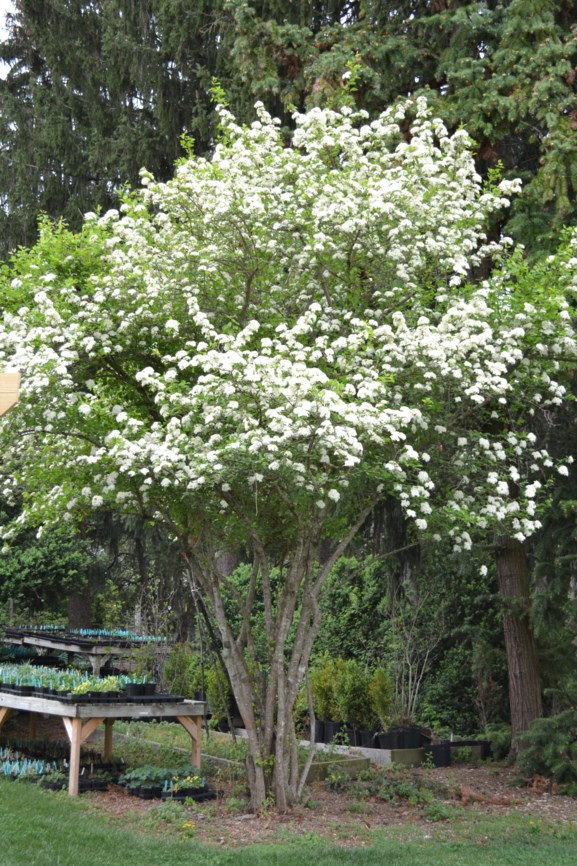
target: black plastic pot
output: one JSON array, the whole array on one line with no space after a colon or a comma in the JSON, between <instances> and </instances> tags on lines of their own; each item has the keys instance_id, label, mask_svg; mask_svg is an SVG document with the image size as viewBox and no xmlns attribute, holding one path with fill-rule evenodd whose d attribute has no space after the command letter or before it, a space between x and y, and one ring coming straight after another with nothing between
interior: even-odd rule
<instances>
[{"instance_id":1,"label":"black plastic pot","mask_svg":"<svg viewBox=\"0 0 577 866\"><path fill-rule=\"evenodd\" d=\"M183 802L189 799L199 802L210 800L216 798L216 792L206 788L195 789L186 789L174 792L167 791L163 791L161 797L162 800L172 800L178 802Z\"/></svg>"},{"instance_id":2,"label":"black plastic pot","mask_svg":"<svg viewBox=\"0 0 577 866\"><path fill-rule=\"evenodd\" d=\"M373 747L374 737L374 731L367 729L355 729L355 745L358 747L369 748Z\"/></svg>"},{"instance_id":3,"label":"black plastic pot","mask_svg":"<svg viewBox=\"0 0 577 866\"><path fill-rule=\"evenodd\" d=\"M396 731L390 731L386 732L383 732L378 735L378 748L390 750L400 748L400 742L399 737Z\"/></svg>"},{"instance_id":4,"label":"black plastic pot","mask_svg":"<svg viewBox=\"0 0 577 866\"><path fill-rule=\"evenodd\" d=\"M138 794L139 798L147 800L158 798L160 798L162 794L162 786L140 786L138 789Z\"/></svg>"},{"instance_id":5,"label":"black plastic pot","mask_svg":"<svg viewBox=\"0 0 577 866\"><path fill-rule=\"evenodd\" d=\"M107 782L105 780L97 778L79 778L79 793L90 791L106 791L108 786Z\"/></svg>"},{"instance_id":6,"label":"black plastic pot","mask_svg":"<svg viewBox=\"0 0 577 866\"><path fill-rule=\"evenodd\" d=\"M350 728L344 728L344 732L346 736L346 743L353 747L357 745L356 738L357 733L356 729Z\"/></svg>"},{"instance_id":7,"label":"black plastic pot","mask_svg":"<svg viewBox=\"0 0 577 866\"><path fill-rule=\"evenodd\" d=\"M340 722L335 722L331 720L325 720L324 724L325 734L325 742L328 743L332 742L335 737L343 730L343 724Z\"/></svg>"},{"instance_id":8,"label":"black plastic pot","mask_svg":"<svg viewBox=\"0 0 577 866\"><path fill-rule=\"evenodd\" d=\"M490 741L485 739L469 739L465 740L455 740L450 743L453 748L458 748L481 747L481 755L482 759L488 759L492 758L492 751Z\"/></svg>"},{"instance_id":9,"label":"black plastic pot","mask_svg":"<svg viewBox=\"0 0 577 866\"><path fill-rule=\"evenodd\" d=\"M314 732L314 737L315 743L325 743L325 723L323 720L315 719Z\"/></svg>"},{"instance_id":10,"label":"black plastic pot","mask_svg":"<svg viewBox=\"0 0 577 866\"><path fill-rule=\"evenodd\" d=\"M67 786L67 782L63 780L59 781L51 781L47 778L40 781L40 787L50 790L61 790Z\"/></svg>"},{"instance_id":11,"label":"black plastic pot","mask_svg":"<svg viewBox=\"0 0 577 866\"><path fill-rule=\"evenodd\" d=\"M451 753L450 742L448 741L442 743L425 746L425 760L431 760L434 767L447 767L451 766Z\"/></svg>"},{"instance_id":12,"label":"black plastic pot","mask_svg":"<svg viewBox=\"0 0 577 866\"><path fill-rule=\"evenodd\" d=\"M18 687L20 695L25 696L32 696L35 692L35 687L27 685L20 685Z\"/></svg>"},{"instance_id":13,"label":"black plastic pot","mask_svg":"<svg viewBox=\"0 0 577 866\"><path fill-rule=\"evenodd\" d=\"M413 726L400 726L392 730L397 733L399 745L395 748L408 749L413 749L420 748L421 744L421 732L419 727Z\"/></svg>"},{"instance_id":14,"label":"black plastic pot","mask_svg":"<svg viewBox=\"0 0 577 866\"><path fill-rule=\"evenodd\" d=\"M124 694L128 697L138 697L143 696L144 692L144 684L140 683L127 683L124 688Z\"/></svg>"}]
</instances>

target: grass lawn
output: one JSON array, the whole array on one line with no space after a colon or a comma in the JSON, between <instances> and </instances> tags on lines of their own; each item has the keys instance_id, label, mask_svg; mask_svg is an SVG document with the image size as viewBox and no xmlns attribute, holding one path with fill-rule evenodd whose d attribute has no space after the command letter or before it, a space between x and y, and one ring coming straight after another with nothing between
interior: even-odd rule
<instances>
[{"instance_id":1,"label":"grass lawn","mask_svg":"<svg viewBox=\"0 0 577 866\"><path fill-rule=\"evenodd\" d=\"M406 827L394 831L381 830L362 848L332 848L324 841L314 838L291 837L277 845L261 845L232 850L209 848L190 837L195 828L183 826L178 812L166 814L163 822L130 829L117 820L112 822L90 810L90 800L72 800L67 794L44 791L33 785L0 779L0 866L186 866L301 866L312 862L319 866L452 866L574 866L577 862L577 828L531 822L525 817L476 821L432 827L428 830Z\"/></svg>"}]
</instances>

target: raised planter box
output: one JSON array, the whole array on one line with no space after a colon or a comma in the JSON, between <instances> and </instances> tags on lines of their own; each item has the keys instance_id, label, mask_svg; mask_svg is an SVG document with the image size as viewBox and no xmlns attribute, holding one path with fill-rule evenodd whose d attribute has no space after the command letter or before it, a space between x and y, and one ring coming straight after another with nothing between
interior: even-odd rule
<instances>
[{"instance_id":1,"label":"raised planter box","mask_svg":"<svg viewBox=\"0 0 577 866\"><path fill-rule=\"evenodd\" d=\"M391 762L398 764L402 764L410 766L416 766L422 764L425 759L425 750L422 746L421 748L409 749L391 749Z\"/></svg>"},{"instance_id":2,"label":"raised planter box","mask_svg":"<svg viewBox=\"0 0 577 866\"><path fill-rule=\"evenodd\" d=\"M485 749L483 744L479 742L469 741L452 741L450 744L451 751L453 754L455 750L461 749L465 750L471 754L471 760L477 762L482 760L485 756Z\"/></svg>"},{"instance_id":3,"label":"raised planter box","mask_svg":"<svg viewBox=\"0 0 577 866\"><path fill-rule=\"evenodd\" d=\"M307 776L307 782L324 781L329 771L329 767L333 769L337 767L348 773L352 778L356 777L361 770L368 769L371 763L370 758L356 755L337 754L328 760L324 752L319 750ZM235 768L233 767L243 768L243 763L217 756L202 754L203 764L211 764L216 767ZM237 732L238 736L243 736L241 728Z\"/></svg>"},{"instance_id":4,"label":"raised planter box","mask_svg":"<svg viewBox=\"0 0 577 866\"><path fill-rule=\"evenodd\" d=\"M329 772L337 768L347 773L351 778L355 778L361 771L370 768L370 761L368 758L356 757L342 758L327 761L313 762L310 768L307 778L307 782L311 782L324 781Z\"/></svg>"}]
</instances>

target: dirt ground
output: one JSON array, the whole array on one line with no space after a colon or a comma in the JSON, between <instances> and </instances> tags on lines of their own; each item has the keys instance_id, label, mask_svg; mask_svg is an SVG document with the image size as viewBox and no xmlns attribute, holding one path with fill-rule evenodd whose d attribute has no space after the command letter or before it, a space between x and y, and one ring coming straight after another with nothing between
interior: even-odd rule
<instances>
[{"instance_id":1,"label":"dirt ground","mask_svg":"<svg viewBox=\"0 0 577 866\"><path fill-rule=\"evenodd\" d=\"M390 804L375 797L360 798L354 791L336 792L329 789L325 783L317 783L308 789L304 804L281 816L270 810L256 816L232 806L230 798L224 797L188 808L183 823L192 825L196 837L207 843L229 847L287 839L295 835L314 835L340 845L356 846L368 844L371 834L376 830L406 825L416 830L433 832L440 822L438 816L433 820L427 818L427 807L405 803ZM502 816L513 813L527 815L527 822L577 823L577 799L559 795L553 792L546 780L536 779L531 787L519 787L514 784L515 772L510 768L489 764L476 766L456 766L444 769L415 768L402 773L410 782L420 779L437 788L436 802L447 812L446 822L465 814L480 816ZM91 807L112 817L141 821L148 815L162 821L162 807L138 799L128 795L123 788L112 785L106 793L90 794Z\"/></svg>"},{"instance_id":2,"label":"dirt ground","mask_svg":"<svg viewBox=\"0 0 577 866\"><path fill-rule=\"evenodd\" d=\"M118 821L160 832L169 828L185 835L192 835L208 844L229 847L291 839L296 835L313 835L339 845L358 846L368 844L374 831L395 828L413 829L421 835L433 834L440 825L468 816L487 816L526 815L528 824L541 822L577 825L577 799L560 795L546 779L536 777L528 787L516 784L516 770L501 764L484 762L476 765L457 764L447 768L417 767L394 771L394 779L415 786L424 785L435 794L432 804L413 804L401 798L392 803L370 793L363 784L347 783L342 790L334 791L323 781L307 787L302 804L285 814L279 814L270 808L258 815L250 814L238 790L223 784L216 800L175 808L176 804L142 800L127 794L125 788L111 784L106 792L81 795L87 807ZM50 719L43 724L40 734L62 738L62 727L58 720Z\"/></svg>"}]
</instances>

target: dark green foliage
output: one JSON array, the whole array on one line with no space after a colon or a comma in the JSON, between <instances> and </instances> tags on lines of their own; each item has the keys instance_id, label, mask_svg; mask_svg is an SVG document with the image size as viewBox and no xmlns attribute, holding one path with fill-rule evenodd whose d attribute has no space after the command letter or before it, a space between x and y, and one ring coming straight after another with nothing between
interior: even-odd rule
<instances>
[{"instance_id":1,"label":"dark green foliage","mask_svg":"<svg viewBox=\"0 0 577 866\"><path fill-rule=\"evenodd\" d=\"M173 647L161 673L162 685L166 691L192 699L196 698L198 693L204 693L206 699L215 724L228 718L231 689L218 661L211 655L204 657L189 644L176 642Z\"/></svg>"},{"instance_id":2,"label":"dark green foliage","mask_svg":"<svg viewBox=\"0 0 577 866\"><path fill-rule=\"evenodd\" d=\"M196 691L201 690L202 686L202 674L198 655L188 643L176 643L172 648L162 672L162 679L163 687L170 693L184 696L188 698L193 698Z\"/></svg>"},{"instance_id":3,"label":"dark green foliage","mask_svg":"<svg viewBox=\"0 0 577 866\"><path fill-rule=\"evenodd\" d=\"M345 660L337 656L333 658L326 652L314 659L309 674L312 699L316 717L344 723L350 728L373 729L380 723L385 727L389 718L393 688L389 674L381 668L371 669L352 658Z\"/></svg>"},{"instance_id":4,"label":"dark green foliage","mask_svg":"<svg viewBox=\"0 0 577 866\"><path fill-rule=\"evenodd\" d=\"M498 724L492 724L487 727L484 733L489 740L491 749L491 754L495 760L503 760L508 756L511 749L511 729L510 725Z\"/></svg>"},{"instance_id":5,"label":"dark green foliage","mask_svg":"<svg viewBox=\"0 0 577 866\"><path fill-rule=\"evenodd\" d=\"M533 546L535 564L534 589L532 614L538 641L547 715L554 714L567 708L566 692L570 692L575 670L575 656L566 650L572 646L577 629L577 600L574 591L577 531L577 502L575 496L575 466L568 466L568 477L560 476L542 519L543 527ZM549 446L553 454L575 453L577 444L574 401L564 409L556 412L554 425L548 426ZM567 386L574 399L575 393L575 377L567 376Z\"/></svg>"},{"instance_id":6,"label":"dark green foliage","mask_svg":"<svg viewBox=\"0 0 577 866\"><path fill-rule=\"evenodd\" d=\"M55 528L46 531L39 539L34 530L24 530L0 558L0 602L5 606L10 598L21 620L37 619L40 612L45 617L59 619L66 615L66 603L70 592L81 590L86 584L87 572L93 556L88 543L70 529Z\"/></svg>"},{"instance_id":7,"label":"dark green foliage","mask_svg":"<svg viewBox=\"0 0 577 866\"><path fill-rule=\"evenodd\" d=\"M376 726L378 719L372 700L371 689L372 676L370 671L365 668L353 659L345 661L337 684L337 702L339 710L339 715L351 728L363 728L372 729Z\"/></svg>"},{"instance_id":8,"label":"dark green foliage","mask_svg":"<svg viewBox=\"0 0 577 866\"><path fill-rule=\"evenodd\" d=\"M508 719L506 662L503 644L499 602L492 575L480 576L476 562L467 557L455 558L438 545L421 551L419 560L407 560L404 573L413 575L411 583L401 583L403 556L371 556L342 558L333 571L323 599L323 618L316 648L332 657L352 658L370 667L381 665L392 675L394 695L393 710L400 718L404 709L399 704L403 689L408 697L407 683L402 681L409 675L409 659L414 685L417 670L425 670L416 705L416 720L428 726L461 734L469 734L484 729L488 723ZM330 674L329 683L336 681L336 675Z\"/></svg>"},{"instance_id":9,"label":"dark green foliage","mask_svg":"<svg viewBox=\"0 0 577 866\"><path fill-rule=\"evenodd\" d=\"M338 703L337 683L344 664L343 660L338 657L331 657L327 652L314 660L310 668L309 675L313 704L317 718L339 722L343 720Z\"/></svg>"},{"instance_id":10,"label":"dark green foliage","mask_svg":"<svg viewBox=\"0 0 577 866\"><path fill-rule=\"evenodd\" d=\"M368 557L363 561L355 557L343 557L336 565L325 588L322 602L323 616L317 646L331 655L357 659L371 666L383 659L385 648L384 628L388 606L388 573L382 562L376 557Z\"/></svg>"},{"instance_id":11,"label":"dark green foliage","mask_svg":"<svg viewBox=\"0 0 577 866\"><path fill-rule=\"evenodd\" d=\"M374 114L401 97L423 92L452 128L464 125L477 142L477 163L482 174L501 162L507 175L521 176L527 184L506 228L535 251L556 246L560 225L574 221L577 178L575 90L577 58L576 14L573 6L560 0L526 0L444 3L324 2L291 3L236 0L141 0L112 0L101 5L75 0L20 0L8 38L0 48L0 58L10 67L6 80L0 80L0 184L4 195L0 216L0 241L3 252L35 240L37 214L42 211L78 226L82 212L115 204L118 188L137 184L142 165L165 180L181 153L181 133L191 134L197 154L209 151L214 139L210 91L214 75L219 79L238 118L249 120L256 98L290 126L292 106L353 102Z\"/></svg>"},{"instance_id":12,"label":"dark green foliage","mask_svg":"<svg viewBox=\"0 0 577 866\"><path fill-rule=\"evenodd\" d=\"M198 150L206 150L212 139L209 87L212 75L221 75L222 29L216 25L223 4L180 0L112 0L106 3L88 3L81 0L23 0L17 4L8 39L0 48L0 59L10 67L5 79L0 80L0 182L4 204L0 214L0 237L2 252L35 241L37 215L41 210L53 217L64 217L73 228L79 226L83 212L113 205L119 188L138 183L138 172L143 165L164 179L172 174L174 161L181 155L180 136L185 130L196 138Z\"/></svg>"},{"instance_id":13,"label":"dark green foliage","mask_svg":"<svg viewBox=\"0 0 577 866\"><path fill-rule=\"evenodd\" d=\"M426 725L437 731L446 730L459 734L477 730L479 725L477 709L475 705L476 695L476 686L471 665L470 647L465 644L451 646L444 655L439 657L424 684L419 709L419 718Z\"/></svg>"},{"instance_id":14,"label":"dark green foliage","mask_svg":"<svg viewBox=\"0 0 577 866\"><path fill-rule=\"evenodd\" d=\"M358 105L375 114L398 98L425 92L436 111L454 128L465 126L477 143L477 162L482 173L501 162L507 174L522 177L527 186L506 229L532 248L555 248L559 229L566 221L576 221L577 159L574 146L577 117L575 109L577 46L575 7L561 0L515 0L511 2L407 3L388 4L373 2L333 9L321 19L310 11L299 17L271 6L232 0L237 27L233 54L239 70L249 71L252 93L270 105L339 104L347 88ZM347 85L342 75L352 73Z\"/></svg>"},{"instance_id":15,"label":"dark green foliage","mask_svg":"<svg viewBox=\"0 0 577 866\"><path fill-rule=\"evenodd\" d=\"M517 765L523 777L529 779L536 774L550 778L560 785L561 792L577 796L577 708L573 707L557 715L549 718L536 719L532 724L529 731L523 734L524 747L517 760Z\"/></svg>"}]
</instances>

